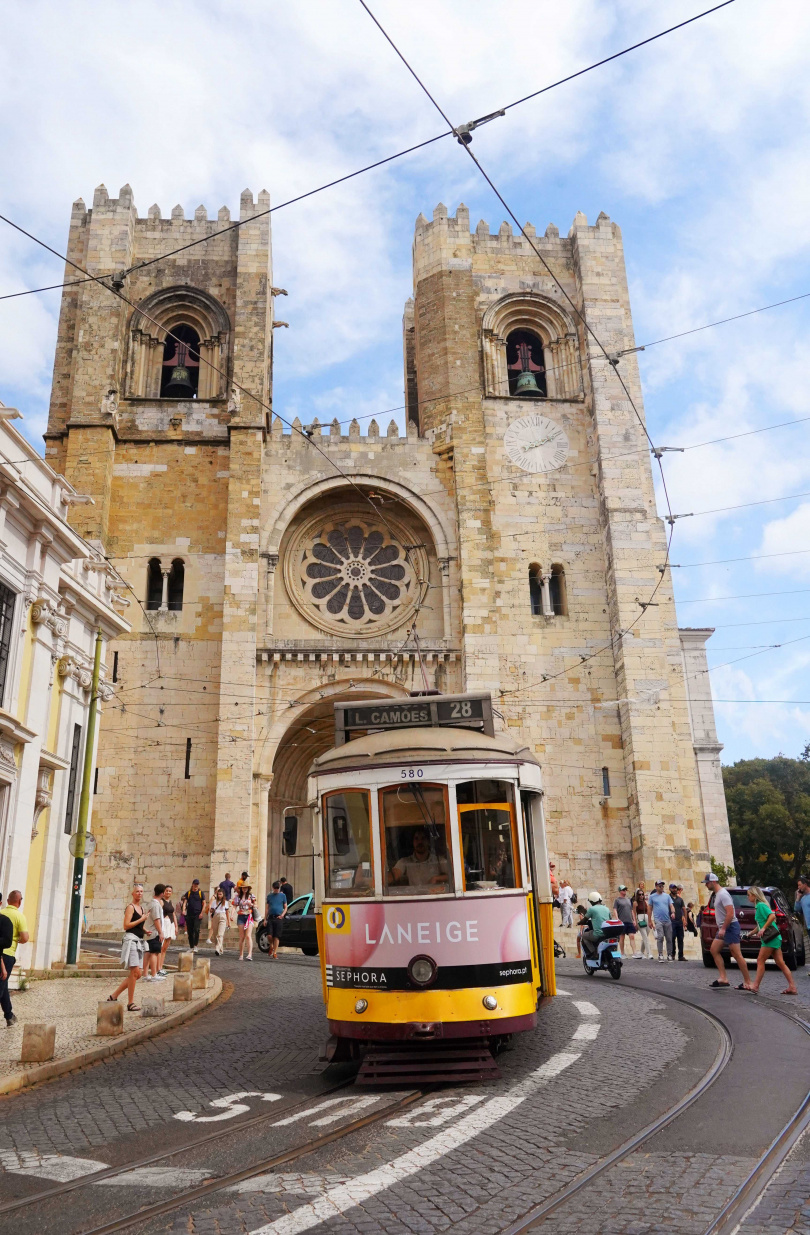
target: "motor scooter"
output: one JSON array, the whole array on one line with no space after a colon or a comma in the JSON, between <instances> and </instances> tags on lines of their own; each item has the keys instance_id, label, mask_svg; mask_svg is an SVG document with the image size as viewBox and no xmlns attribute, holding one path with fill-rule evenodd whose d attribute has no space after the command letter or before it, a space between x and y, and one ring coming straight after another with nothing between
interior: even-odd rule
<instances>
[{"instance_id":1,"label":"motor scooter","mask_svg":"<svg viewBox=\"0 0 810 1235\"><path fill-rule=\"evenodd\" d=\"M583 948L583 966L587 975L591 977L599 970L608 970L612 979L619 980L622 972L622 960L617 941L624 931L624 926L620 921L608 919L601 926L603 938L599 941L595 956L588 956Z\"/></svg>"}]
</instances>

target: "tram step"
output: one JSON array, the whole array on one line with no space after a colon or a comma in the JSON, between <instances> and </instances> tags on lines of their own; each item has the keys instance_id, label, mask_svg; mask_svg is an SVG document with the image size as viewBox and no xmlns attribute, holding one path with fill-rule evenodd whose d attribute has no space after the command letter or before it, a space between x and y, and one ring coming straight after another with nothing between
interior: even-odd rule
<instances>
[{"instance_id":1,"label":"tram step","mask_svg":"<svg viewBox=\"0 0 810 1235\"><path fill-rule=\"evenodd\" d=\"M383 1045L370 1047L366 1053L356 1079L358 1085L415 1083L424 1084L453 1082L469 1083L500 1078L501 1074L488 1048L478 1040L467 1044L458 1041L452 1045L436 1044L391 1048Z\"/></svg>"}]
</instances>

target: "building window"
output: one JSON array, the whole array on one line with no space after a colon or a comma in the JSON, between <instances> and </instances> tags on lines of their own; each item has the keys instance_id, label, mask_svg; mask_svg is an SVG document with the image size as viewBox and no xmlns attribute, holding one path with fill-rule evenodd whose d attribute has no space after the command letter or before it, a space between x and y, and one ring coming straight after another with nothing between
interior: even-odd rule
<instances>
[{"instance_id":1,"label":"building window","mask_svg":"<svg viewBox=\"0 0 810 1235\"><path fill-rule=\"evenodd\" d=\"M118 681L118 674L119 652L114 650L113 655L112 680L113 684Z\"/></svg>"},{"instance_id":2,"label":"building window","mask_svg":"<svg viewBox=\"0 0 810 1235\"><path fill-rule=\"evenodd\" d=\"M192 747L192 739L187 737L186 742L184 779L191 779L190 766Z\"/></svg>"},{"instance_id":3,"label":"building window","mask_svg":"<svg viewBox=\"0 0 810 1235\"><path fill-rule=\"evenodd\" d=\"M163 578L159 558L151 558L148 564L147 575L147 597L146 606L147 610L159 610L162 602Z\"/></svg>"},{"instance_id":4,"label":"building window","mask_svg":"<svg viewBox=\"0 0 810 1235\"><path fill-rule=\"evenodd\" d=\"M176 611L182 611L184 586L184 563L182 559L174 559L168 578L167 597L169 610Z\"/></svg>"},{"instance_id":5,"label":"building window","mask_svg":"<svg viewBox=\"0 0 810 1235\"><path fill-rule=\"evenodd\" d=\"M542 573L540 565L534 563L529 566L529 593L531 613L538 616L543 614L542 591Z\"/></svg>"},{"instance_id":6,"label":"building window","mask_svg":"<svg viewBox=\"0 0 810 1235\"><path fill-rule=\"evenodd\" d=\"M74 724L73 734L64 825L64 832L69 835L73 833L73 820L75 805L81 748L82 728L79 724Z\"/></svg>"},{"instance_id":7,"label":"building window","mask_svg":"<svg viewBox=\"0 0 810 1235\"><path fill-rule=\"evenodd\" d=\"M16 594L4 585L0 583L0 705L5 704L5 692L9 661L12 630L13 624Z\"/></svg>"},{"instance_id":8,"label":"building window","mask_svg":"<svg viewBox=\"0 0 810 1235\"><path fill-rule=\"evenodd\" d=\"M506 353L509 394L521 397L545 397L547 393L543 346L540 338L535 334L526 330L516 330L508 335L506 342Z\"/></svg>"},{"instance_id":9,"label":"building window","mask_svg":"<svg viewBox=\"0 0 810 1235\"><path fill-rule=\"evenodd\" d=\"M560 565L552 565L550 580L550 594L552 611L555 616L567 616L567 600L564 568Z\"/></svg>"},{"instance_id":10,"label":"building window","mask_svg":"<svg viewBox=\"0 0 810 1235\"><path fill-rule=\"evenodd\" d=\"M603 797L609 797L611 792L610 787L610 782L609 769L606 767L602 767L602 793Z\"/></svg>"},{"instance_id":11,"label":"building window","mask_svg":"<svg viewBox=\"0 0 810 1235\"><path fill-rule=\"evenodd\" d=\"M171 327L171 334L167 335L164 346L160 395L163 398L193 399L197 397L199 382L200 348L200 337L193 327L182 323Z\"/></svg>"}]
</instances>

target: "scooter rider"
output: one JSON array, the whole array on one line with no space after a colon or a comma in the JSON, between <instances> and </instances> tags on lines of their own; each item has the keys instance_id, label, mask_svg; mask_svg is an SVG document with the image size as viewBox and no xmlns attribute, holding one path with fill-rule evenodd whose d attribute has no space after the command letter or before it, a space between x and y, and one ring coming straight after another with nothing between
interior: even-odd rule
<instances>
[{"instance_id":1,"label":"scooter rider","mask_svg":"<svg viewBox=\"0 0 810 1235\"><path fill-rule=\"evenodd\" d=\"M582 934L581 941L586 957L591 959L595 957L598 945L604 937L601 926L611 916L610 911L602 902L600 894L594 890L588 894L589 907L585 915L588 925Z\"/></svg>"}]
</instances>

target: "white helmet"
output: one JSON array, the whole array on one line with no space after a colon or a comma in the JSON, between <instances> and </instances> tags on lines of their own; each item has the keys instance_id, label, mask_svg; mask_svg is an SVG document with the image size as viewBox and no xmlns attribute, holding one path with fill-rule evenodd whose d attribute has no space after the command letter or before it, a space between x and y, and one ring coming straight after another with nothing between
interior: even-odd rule
<instances>
[{"instance_id":1,"label":"white helmet","mask_svg":"<svg viewBox=\"0 0 810 1235\"><path fill-rule=\"evenodd\" d=\"M599 893L595 890L588 893L588 900L591 904L595 904L600 903L602 899Z\"/></svg>"}]
</instances>

